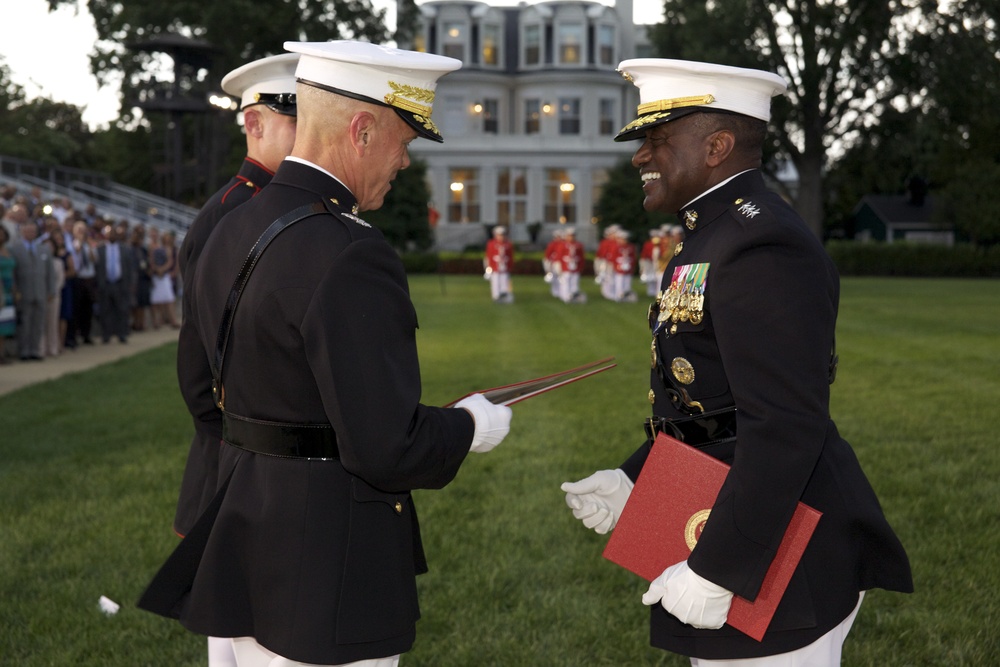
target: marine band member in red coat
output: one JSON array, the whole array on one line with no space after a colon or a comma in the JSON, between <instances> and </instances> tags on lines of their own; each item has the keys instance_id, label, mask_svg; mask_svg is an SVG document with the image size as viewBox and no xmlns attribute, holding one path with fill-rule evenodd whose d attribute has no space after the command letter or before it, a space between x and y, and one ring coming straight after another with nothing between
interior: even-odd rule
<instances>
[{"instance_id":1,"label":"marine band member in red coat","mask_svg":"<svg viewBox=\"0 0 1000 667\"><path fill-rule=\"evenodd\" d=\"M495 303L512 303L514 298L510 276L514 260L514 250L513 245L507 238L506 228L499 225L493 228L493 235L486 245L484 260L484 277L490 282L491 297Z\"/></svg>"},{"instance_id":2,"label":"marine band member in red coat","mask_svg":"<svg viewBox=\"0 0 1000 667\"><path fill-rule=\"evenodd\" d=\"M580 277L585 263L585 253L583 244L576 239L575 229L567 226L563 231L563 239L556 251L554 264L557 268L559 298L566 303L586 303L586 295L580 291Z\"/></svg>"}]
</instances>

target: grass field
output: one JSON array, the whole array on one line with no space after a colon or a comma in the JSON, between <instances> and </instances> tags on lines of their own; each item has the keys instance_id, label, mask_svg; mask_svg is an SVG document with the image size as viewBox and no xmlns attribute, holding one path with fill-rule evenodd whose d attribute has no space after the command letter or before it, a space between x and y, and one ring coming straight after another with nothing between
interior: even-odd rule
<instances>
[{"instance_id":1,"label":"grass field","mask_svg":"<svg viewBox=\"0 0 1000 667\"><path fill-rule=\"evenodd\" d=\"M687 665L686 660L648 648L647 611L639 602L644 583L600 557L606 539L582 528L567 510L558 484L619 463L642 441L641 421L647 413L648 354L645 305L602 302L589 281L590 304L568 306L550 298L540 278L516 277L517 304L500 307L489 302L486 282L472 277L415 276L410 282L420 321L419 341L426 403L443 403L478 388L615 355L618 369L517 406L510 436L494 453L471 456L454 482L443 490L415 493L431 571L420 579L422 613L415 650L403 658L403 667ZM852 443L912 561L917 592L911 596L874 591L868 595L845 648L844 665L994 665L1000 663L1000 485L1000 443L991 421L1000 400L1000 281L844 279L838 332L840 371L830 409L843 434ZM173 345L0 398L0 666L181 666L205 664L203 638L189 634L177 624L137 610L133 603L176 542L169 525L192 428L176 388ZM122 604L121 612L109 618L97 609L101 594Z\"/></svg>"}]
</instances>

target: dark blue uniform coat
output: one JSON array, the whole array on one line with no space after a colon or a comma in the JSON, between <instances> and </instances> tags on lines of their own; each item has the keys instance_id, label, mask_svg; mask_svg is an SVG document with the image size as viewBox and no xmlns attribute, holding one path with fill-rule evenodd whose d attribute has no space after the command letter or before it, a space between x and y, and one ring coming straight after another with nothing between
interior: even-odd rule
<instances>
[{"instance_id":1,"label":"dark blue uniform coat","mask_svg":"<svg viewBox=\"0 0 1000 667\"><path fill-rule=\"evenodd\" d=\"M178 255L183 291L182 302L183 314L182 327L179 334L177 368L179 383L193 419L195 428L183 476L173 525L176 533L181 536L186 535L213 497L218 486L218 457L222 435L221 414L216 407L211 395L211 373L205 362L205 353L197 336L192 317L190 295L194 293L193 279L199 257L209 237L222 217L257 194L272 179L273 173L249 157L244 159L239 172L206 202L187 231Z\"/></svg>"},{"instance_id":2,"label":"dark blue uniform coat","mask_svg":"<svg viewBox=\"0 0 1000 667\"><path fill-rule=\"evenodd\" d=\"M907 556L889 525L850 445L839 434L829 414L829 370L839 298L839 276L823 247L799 217L779 196L767 190L759 171L753 170L700 197L681 212L682 222L689 222L681 250L668 265L661 289L668 290L676 266L705 264L705 298L701 322L681 321L665 326L655 338L656 353L670 375L675 361L686 384L676 381L707 411L737 406L737 437L734 441L708 446L705 451L733 466L688 563L696 573L753 601L799 500L824 513L763 641L758 642L725 625L721 630L698 630L679 621L656 604L651 611L651 642L656 646L686 655L710 659L730 659L782 653L809 644L843 620L857 604L859 591L877 587L908 592L913 588ZM673 419L685 416L669 398L666 384L654 370L651 383L654 414ZM650 447L648 441L621 468L636 480Z\"/></svg>"},{"instance_id":3,"label":"dark blue uniform coat","mask_svg":"<svg viewBox=\"0 0 1000 667\"><path fill-rule=\"evenodd\" d=\"M423 406L415 337L417 322L401 260L379 231L350 213L356 200L339 181L308 165L286 159L266 189L220 221L199 259L192 307L195 326L204 351L214 353L219 324L235 276L259 236L275 219L305 204L327 201L335 211L306 219L281 232L261 257L236 309L224 372L226 413L272 422L331 424L336 432L340 460L309 460L256 454L224 442L220 457L221 491L156 577L139 606L177 618L191 631L218 637L250 636L278 655L309 663L334 664L397 654L410 649L419 615L415 575L426 569L410 489L444 487L454 476L469 450L475 426L467 411Z\"/></svg>"}]
</instances>

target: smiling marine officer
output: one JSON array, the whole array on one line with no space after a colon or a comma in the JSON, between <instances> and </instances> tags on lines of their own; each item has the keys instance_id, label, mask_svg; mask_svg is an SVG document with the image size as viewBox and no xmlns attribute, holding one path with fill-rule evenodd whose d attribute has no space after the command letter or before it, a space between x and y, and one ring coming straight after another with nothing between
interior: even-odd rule
<instances>
[{"instance_id":1,"label":"smiling marine officer","mask_svg":"<svg viewBox=\"0 0 1000 667\"><path fill-rule=\"evenodd\" d=\"M686 236L676 247L649 313L652 417L647 420L647 441L621 466L562 486L574 515L600 534L612 530L644 465L657 432L663 431L732 466L689 559L670 567L651 583L641 602L650 606L652 645L687 656L696 667L731 664L748 667L840 664L841 648L867 589L912 592L911 570L904 549L890 527L850 445L839 434L829 412L830 386L835 372L834 336L839 294L839 274L821 244L793 209L765 186L760 163L772 97L785 92L785 80L770 72L680 60L638 59L621 62L618 70L640 89L637 117L618 134L615 141L641 140L632 161L642 176L645 210L678 214ZM799 500L824 513L762 642L725 625L733 594L754 601Z\"/></svg>"}]
</instances>

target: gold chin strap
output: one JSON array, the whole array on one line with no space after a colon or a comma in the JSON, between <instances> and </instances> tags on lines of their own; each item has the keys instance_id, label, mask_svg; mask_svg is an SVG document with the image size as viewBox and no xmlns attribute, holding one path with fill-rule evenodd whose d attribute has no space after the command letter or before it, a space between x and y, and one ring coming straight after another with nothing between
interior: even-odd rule
<instances>
[{"instance_id":1,"label":"gold chin strap","mask_svg":"<svg viewBox=\"0 0 1000 667\"><path fill-rule=\"evenodd\" d=\"M714 95L709 94L705 95L659 100L642 104L637 107L637 115L641 115L649 113L693 106L701 106L713 103L715 100Z\"/></svg>"}]
</instances>

